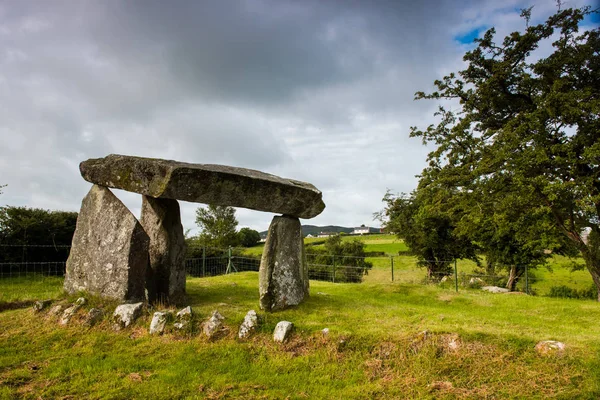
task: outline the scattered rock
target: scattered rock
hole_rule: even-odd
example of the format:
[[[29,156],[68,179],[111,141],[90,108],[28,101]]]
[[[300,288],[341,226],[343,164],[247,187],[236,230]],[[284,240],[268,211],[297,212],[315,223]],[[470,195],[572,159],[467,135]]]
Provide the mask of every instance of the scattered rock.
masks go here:
[[[480,278],[476,277],[472,277],[471,279],[470,277],[469,284],[471,285],[482,284],[485,282]]]
[[[491,293],[506,293],[510,292],[509,290],[505,288],[501,288],[496,286],[485,286],[481,288],[481,290],[490,292]]]
[[[188,306],[176,313],[176,321],[174,324],[175,329],[180,330],[186,329],[189,325],[192,319],[192,310],[190,306]]]
[[[240,327],[239,331],[238,336],[241,339],[249,337],[256,328],[258,324],[258,318],[257,314],[255,310],[250,310],[246,315],[243,322]]]
[[[449,280],[449,277],[447,276],[443,276],[440,281],[440,283],[443,283]]]
[[[120,329],[125,328],[132,324],[141,314],[144,303],[140,302],[139,303],[129,304],[122,304],[118,306],[115,310],[113,315],[113,319],[115,323],[115,329]]]
[[[328,336],[330,332],[329,328],[325,328],[321,331],[324,336]]]
[[[447,339],[447,348],[450,350],[455,351],[459,349],[460,347],[460,340],[458,335],[456,334],[451,334]]]
[[[59,322],[61,326],[62,325],[67,325],[70,320],[81,307],[81,305],[75,304],[68,308],[64,310],[64,311]]]
[[[149,334],[162,334],[164,331],[167,322],[171,314],[170,312],[155,312],[152,319],[149,330]]]
[[[280,321],[276,326],[274,332],[273,339],[275,342],[279,342],[282,343],[287,339],[293,328],[293,323],[292,323],[288,321]]]
[[[40,300],[42,301],[37,301],[33,304],[33,308],[35,312],[39,312],[47,308],[52,302],[52,300]]]
[[[203,330],[205,335],[210,339],[216,336],[223,326],[222,322],[225,318],[217,311],[215,310],[212,314],[209,320],[204,323]]]
[[[90,327],[91,327],[97,324],[104,316],[104,311],[100,309],[96,308],[91,308],[93,309],[90,309],[85,319],[85,320],[84,324]]]
[[[53,316],[57,316],[63,312],[64,306],[60,304],[59,304],[57,305],[56,305],[49,310],[49,315]]]
[[[87,301],[84,297],[81,297],[76,300],[75,305],[83,306],[84,305],[88,302]]]
[[[284,178],[254,170],[219,165],[193,164],[167,160],[117,155],[110,155],[99,159],[90,159],[80,164],[80,171],[83,178],[91,183],[138,193],[156,198],[164,198],[209,204],[239,207],[294,216],[307,219],[315,217],[323,211],[325,206],[322,200],[322,193],[311,184]]]
[[[303,249],[303,242],[299,218],[284,216],[275,216],[270,225],[261,260],[259,274],[259,284],[260,308],[269,312],[277,310],[282,310],[301,303],[308,295],[309,282],[306,268],[304,264]]]
[[[322,292],[318,292],[315,294],[325,296],[329,296],[329,294]]]
[[[108,298],[132,301],[141,301],[145,299],[145,281],[148,262],[148,252],[149,238],[136,218],[129,210],[108,188],[94,185],[83,200],[80,211],[69,257],[67,261],[64,288],[69,294],[84,291]]]
[[[152,198],[148,196],[142,196],[142,208],[140,222],[150,239],[149,248],[150,261],[146,277],[146,287],[148,291],[148,301],[152,302],[157,301],[164,303],[177,304],[182,302],[185,298],[185,239],[181,222],[180,209],[177,200]]]
[[[557,341],[548,340],[546,341],[542,341],[536,344],[535,348],[538,353],[543,355],[556,354],[562,354],[566,347],[564,343]]]

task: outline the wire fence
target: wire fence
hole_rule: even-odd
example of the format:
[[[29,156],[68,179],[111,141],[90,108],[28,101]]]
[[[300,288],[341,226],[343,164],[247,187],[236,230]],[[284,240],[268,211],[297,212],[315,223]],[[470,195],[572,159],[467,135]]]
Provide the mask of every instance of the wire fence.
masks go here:
[[[395,283],[437,285],[450,290],[479,289],[487,287],[499,287],[501,291],[508,287],[514,292],[559,297],[586,298],[598,298],[590,276],[586,271],[549,271],[542,267],[533,270],[525,266],[498,266],[491,272],[467,260],[435,261],[444,265],[444,269],[440,271],[431,270],[422,265],[428,262],[417,260],[414,256],[404,255],[361,257],[335,255],[306,251],[305,256],[305,266],[309,279],[337,283],[366,283],[370,284]],[[30,290],[43,291],[50,287],[49,292],[60,291],[66,267],[66,261],[20,262],[0,262],[0,302],[7,297],[19,295],[18,291],[25,286]],[[260,271],[260,254],[252,255],[246,254],[247,249],[220,249],[204,247],[187,250],[190,257],[185,260],[186,273],[190,277],[208,277],[248,271]],[[67,246],[60,246],[62,250]]]

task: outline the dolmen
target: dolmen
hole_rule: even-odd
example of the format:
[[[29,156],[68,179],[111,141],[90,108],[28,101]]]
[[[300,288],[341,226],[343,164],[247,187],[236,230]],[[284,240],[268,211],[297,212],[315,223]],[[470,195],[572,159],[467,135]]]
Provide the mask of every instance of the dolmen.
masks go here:
[[[178,304],[185,300],[185,244],[178,200],[216,205],[239,207],[282,214],[274,217],[269,229],[259,271],[259,293],[260,307],[269,312],[300,304],[309,293],[308,277],[303,248],[300,218],[309,219],[321,213],[325,208],[320,191],[311,184],[283,178],[255,170],[220,165],[194,164],[175,161],[119,155],[111,155],[98,159],[90,159],[79,164],[82,177],[94,185],[83,200],[66,269],[64,288],[69,293],[84,291],[104,297],[127,302],[146,301]],[[111,191],[110,187],[142,194],[141,219],[137,219]]]

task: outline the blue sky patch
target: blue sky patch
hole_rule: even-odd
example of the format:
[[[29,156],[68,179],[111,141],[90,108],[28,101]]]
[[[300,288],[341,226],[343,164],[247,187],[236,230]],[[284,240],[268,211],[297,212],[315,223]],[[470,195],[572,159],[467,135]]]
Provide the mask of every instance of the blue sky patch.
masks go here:
[[[479,27],[471,30],[465,33],[454,36],[454,39],[459,42],[463,44],[472,44],[474,39],[479,37],[480,32],[484,31],[485,27]]]

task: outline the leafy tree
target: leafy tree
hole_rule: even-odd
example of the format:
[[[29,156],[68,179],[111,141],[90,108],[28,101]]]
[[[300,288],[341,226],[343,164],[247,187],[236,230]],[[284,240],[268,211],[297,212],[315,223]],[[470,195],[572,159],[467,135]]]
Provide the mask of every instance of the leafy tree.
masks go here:
[[[441,121],[423,130],[413,127],[410,135],[436,144],[437,148],[428,155],[429,165],[423,173],[463,194],[478,193],[490,202],[510,196],[529,199],[529,204],[520,208],[520,213],[552,217],[552,223],[581,253],[600,295],[600,134],[600,32],[597,28],[580,33],[579,26],[584,17],[596,12],[588,8],[560,10],[543,24],[529,26],[530,14],[523,13],[528,22],[524,32],[511,33],[500,44],[494,41],[495,29],[488,30],[482,39],[476,39],[477,47],[464,55],[467,68],[435,81],[436,91],[428,94],[417,92],[416,99],[451,100],[451,107],[440,106],[437,114]],[[554,50],[547,58],[533,53],[541,44],[550,41]],[[586,227],[592,228],[587,242],[582,239],[581,232]]]
[[[2,189],[8,185],[0,185],[0,194],[3,194],[3,190]]]
[[[238,233],[238,241],[242,246],[247,247],[252,247],[259,243],[261,238],[259,232],[246,227],[241,229]]]
[[[200,241],[205,245],[223,248],[230,246],[234,246],[238,244],[238,237],[236,231],[238,222],[235,216],[235,211],[234,207],[210,205],[206,208],[198,208],[196,211],[196,224],[201,228]]]
[[[309,279],[329,280],[333,280],[333,266],[335,263],[335,282],[362,282],[362,277],[372,267],[372,263],[366,261],[366,255],[363,242],[356,238],[349,241],[342,241],[341,235],[336,235],[328,238],[325,242],[322,250],[311,249],[309,256],[310,260],[309,265]]]
[[[4,246],[0,252],[0,262],[33,262],[64,261],[68,258],[69,250],[72,240],[76,225],[77,212],[52,211],[48,210],[6,206],[0,208],[0,244]]]
[[[440,204],[445,204],[450,193],[439,191],[435,195],[427,186],[422,184],[418,189],[409,195],[393,196],[388,191],[383,200],[386,204],[386,208],[375,216],[381,220],[385,230],[396,233],[398,237],[402,238],[412,252],[418,259],[418,265],[426,267],[429,280],[439,280],[444,276],[452,274],[452,261],[458,258],[467,258],[476,259],[475,247],[469,238],[460,235],[456,228],[456,224],[452,216],[452,212],[439,206]]]

